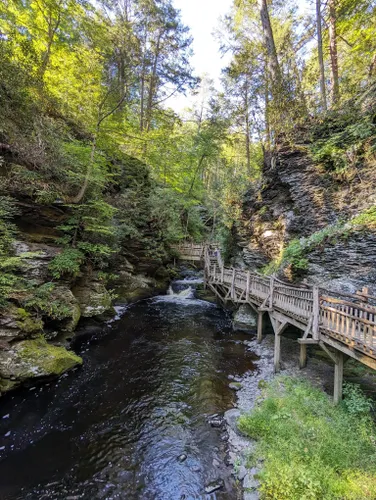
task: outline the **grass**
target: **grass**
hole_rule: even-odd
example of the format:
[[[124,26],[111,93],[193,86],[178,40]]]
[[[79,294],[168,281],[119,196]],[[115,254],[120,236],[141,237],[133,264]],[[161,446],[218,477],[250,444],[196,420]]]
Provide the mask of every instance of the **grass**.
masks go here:
[[[262,499],[294,500],[313,499],[321,500],[348,499],[359,500],[376,498],[376,429],[370,414],[370,403],[356,386],[349,385],[346,391],[347,396],[342,405],[334,406],[328,396],[305,381],[289,377],[277,377],[263,390],[263,398],[251,413],[240,418],[238,424],[241,431],[257,442],[255,451],[250,459],[249,466],[254,466],[258,460],[263,460],[263,468],[259,476],[260,484],[260,494]]]

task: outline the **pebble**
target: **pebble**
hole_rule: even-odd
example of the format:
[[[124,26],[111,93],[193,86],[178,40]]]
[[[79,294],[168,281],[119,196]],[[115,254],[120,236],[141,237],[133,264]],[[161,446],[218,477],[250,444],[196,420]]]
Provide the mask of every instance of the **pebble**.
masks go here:
[[[214,418],[210,418],[208,421],[208,422],[212,427],[217,428],[221,427],[223,423],[223,419],[220,417],[216,417]]]
[[[208,484],[205,488],[205,492],[208,494],[210,494],[224,487],[224,481],[221,479],[219,479]]]
[[[178,457],[178,461],[182,463],[183,462],[187,459],[187,455],[186,454],[182,454]]]
[[[5,437],[9,437],[11,435],[11,431],[9,431],[3,436]]]
[[[229,388],[233,390],[238,391],[242,388],[241,384],[240,384],[237,382],[233,382],[229,384]]]
[[[228,440],[229,436],[227,433],[223,433],[221,436],[221,441],[226,442]]]
[[[10,414],[7,414],[2,417],[4,419],[8,419],[10,416]]]

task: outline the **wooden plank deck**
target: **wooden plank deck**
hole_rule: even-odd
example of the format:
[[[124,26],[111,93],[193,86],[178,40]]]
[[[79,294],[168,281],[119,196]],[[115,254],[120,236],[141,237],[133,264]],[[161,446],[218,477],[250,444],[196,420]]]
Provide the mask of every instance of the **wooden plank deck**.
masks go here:
[[[231,301],[235,304],[249,303],[259,315],[258,328],[258,340],[262,339],[262,317],[265,312],[269,314],[276,336],[275,368],[278,372],[280,351],[277,347],[280,342],[280,335],[288,324],[294,325],[304,332],[300,340],[301,348],[300,365],[304,366],[306,362],[306,345],[315,343],[322,347],[327,345],[335,349],[334,359],[338,359],[335,374],[341,374],[340,366],[343,362],[343,354],[351,357],[376,370],[376,307],[368,302],[374,298],[364,294],[356,295],[347,295],[320,289],[316,286],[300,285],[292,285],[283,282],[272,276],[265,276],[245,270],[225,267],[218,246],[211,244],[189,244],[185,243],[174,247],[182,260],[203,263],[206,283],[223,302]],[[342,393],[342,374],[339,380],[335,380],[335,401],[340,400]]]

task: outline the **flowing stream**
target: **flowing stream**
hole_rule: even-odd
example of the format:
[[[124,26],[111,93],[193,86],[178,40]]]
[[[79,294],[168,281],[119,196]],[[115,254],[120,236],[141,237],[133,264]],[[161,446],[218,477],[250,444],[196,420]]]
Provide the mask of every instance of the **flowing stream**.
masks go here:
[[[222,413],[231,407],[235,396],[229,386],[231,376],[236,376],[254,368],[252,353],[244,348],[245,335],[232,333],[229,315],[216,305],[195,298],[195,289],[200,282],[198,275],[187,272],[185,278],[174,282],[167,295],[139,302],[124,309],[121,315],[100,333],[76,346],[84,360],[84,367],[64,376],[57,381],[21,390],[2,399],[0,414],[0,500],[29,499],[155,499],[166,500],[199,499],[237,499],[241,496],[225,462],[227,444],[224,429],[211,426],[210,416]],[[218,480],[223,480],[221,489],[207,494],[205,487]]]

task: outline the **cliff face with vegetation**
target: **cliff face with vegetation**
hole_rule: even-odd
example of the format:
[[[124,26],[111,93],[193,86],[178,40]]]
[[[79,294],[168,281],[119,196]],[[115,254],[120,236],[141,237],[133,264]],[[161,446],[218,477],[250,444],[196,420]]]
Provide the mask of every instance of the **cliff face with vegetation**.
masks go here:
[[[236,228],[236,241],[242,248],[242,258],[247,265],[267,273],[277,272],[284,280],[304,280],[340,291],[354,292],[365,286],[375,287],[376,283],[376,196],[375,191],[376,167],[376,87],[372,88],[355,101],[349,102],[341,111],[328,113],[321,121],[313,120],[295,134],[294,142],[280,145],[273,156],[266,162],[259,186],[248,191],[244,202],[241,219]]]
[[[86,318],[105,318],[112,314],[114,301],[128,302],[149,295],[166,286],[168,271],[165,266],[169,259],[166,249],[167,220],[159,209],[158,185],[151,180],[148,167],[141,162],[124,154],[119,150],[112,151],[107,147],[100,150],[106,174],[97,175],[97,183],[89,187],[89,196],[78,205],[70,201],[78,186],[70,180],[79,164],[80,154],[85,156],[90,149],[85,137],[80,137],[74,127],[61,119],[53,119],[41,113],[35,117],[44,130],[39,139],[35,137],[36,123],[28,132],[26,123],[8,113],[5,118],[0,135],[0,206],[1,218],[0,249],[1,259],[0,300],[0,392],[9,390],[30,379],[58,375],[80,363],[81,359],[69,350],[77,325]],[[63,140],[71,139],[70,143],[56,140],[50,133],[60,128],[65,129]],[[63,147],[73,148],[68,153]]]

